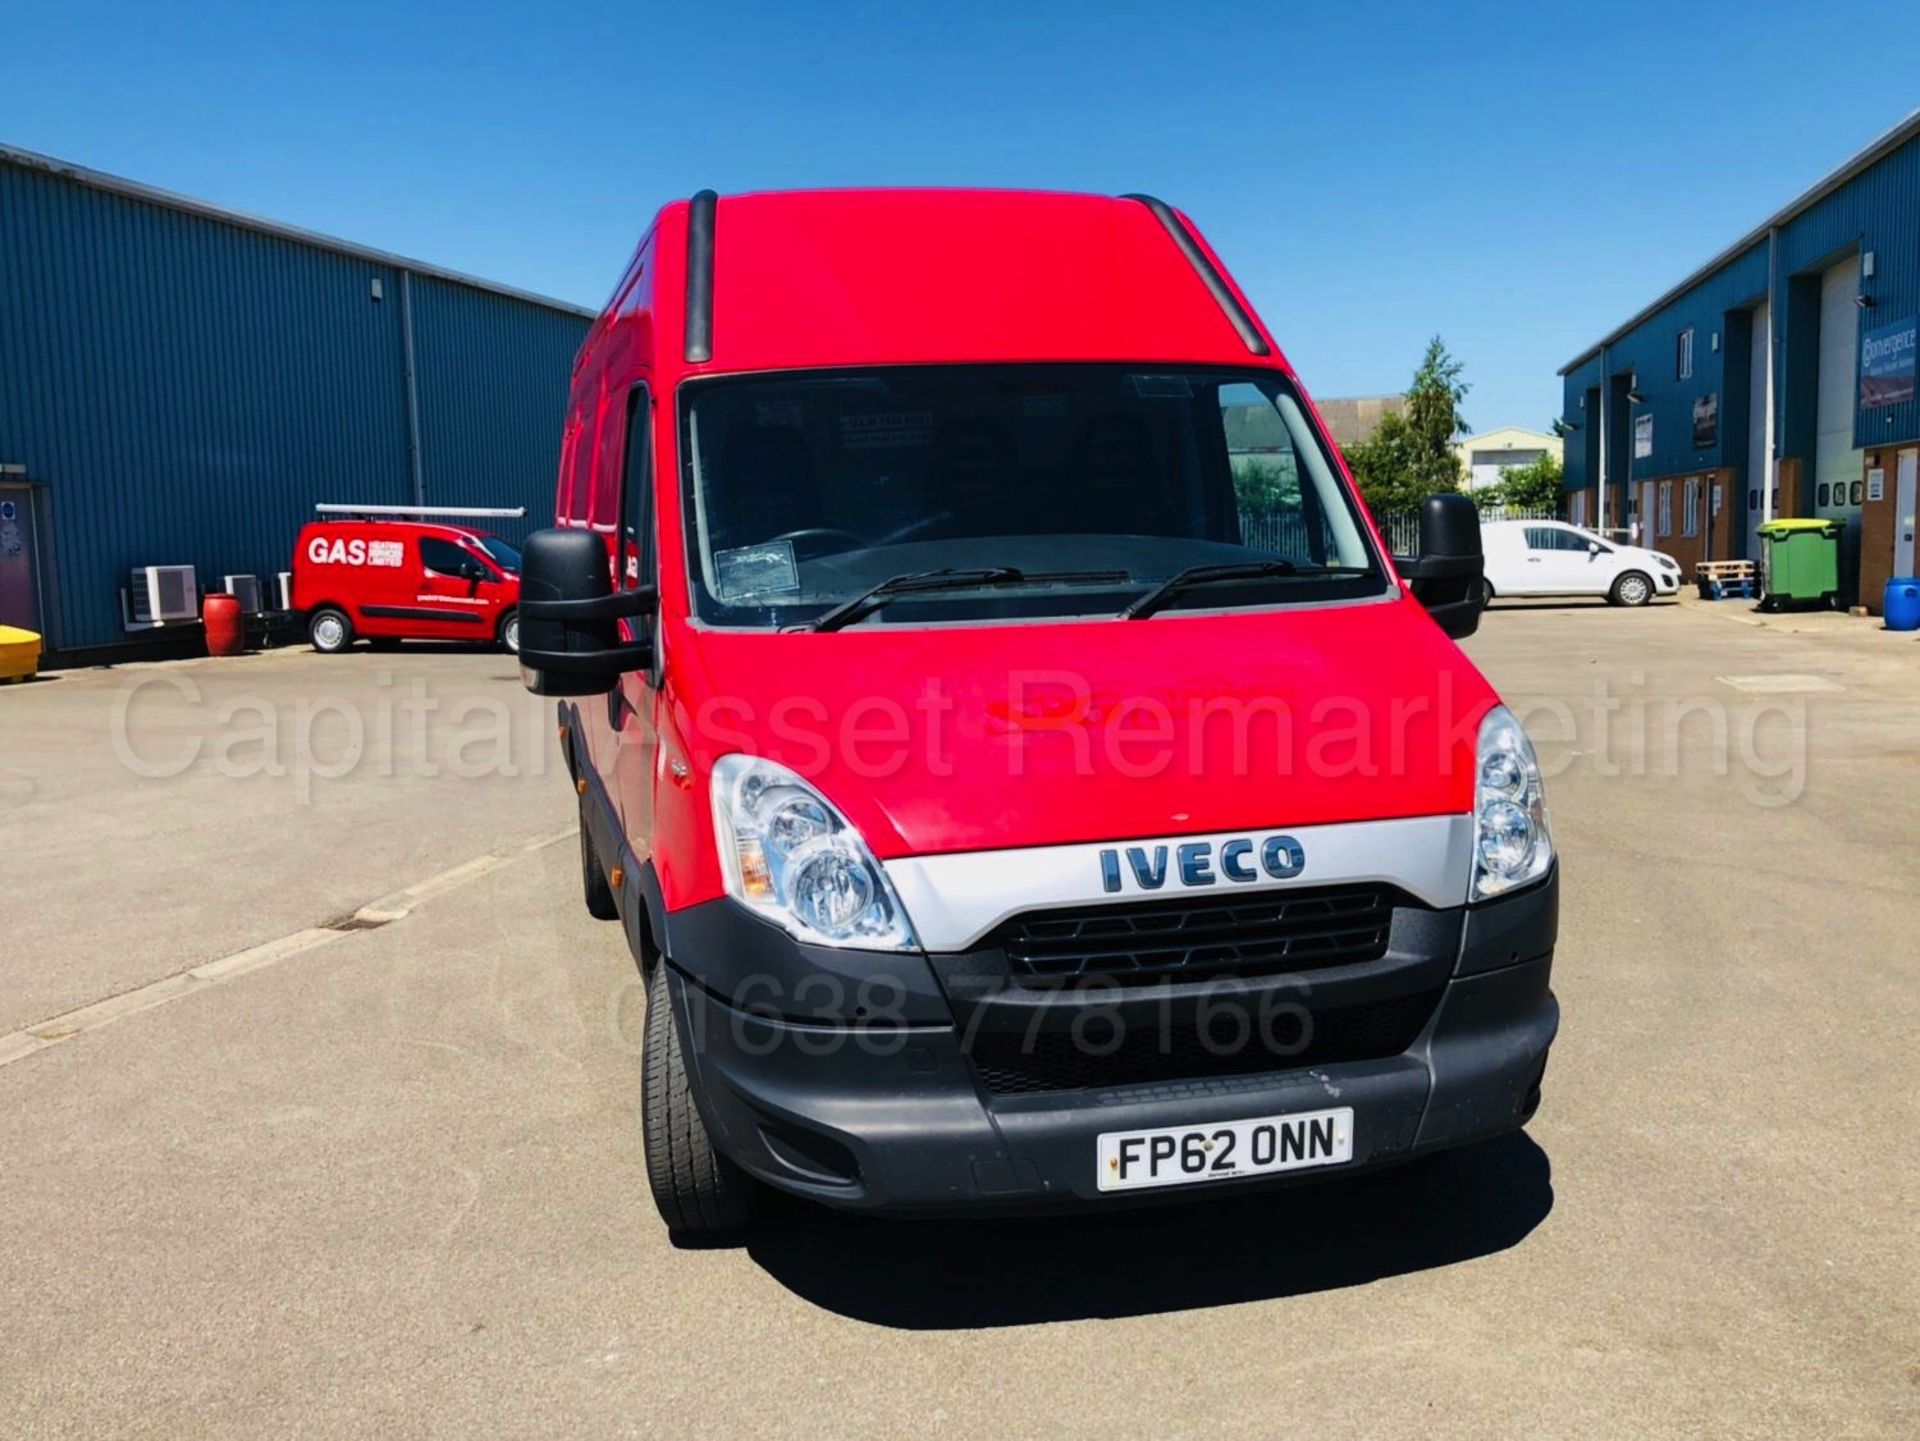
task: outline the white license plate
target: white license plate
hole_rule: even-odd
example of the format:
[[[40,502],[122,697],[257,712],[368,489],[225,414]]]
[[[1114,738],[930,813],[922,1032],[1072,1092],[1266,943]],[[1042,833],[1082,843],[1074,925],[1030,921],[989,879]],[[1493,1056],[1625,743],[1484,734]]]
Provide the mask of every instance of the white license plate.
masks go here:
[[[1336,1109],[1176,1128],[1101,1134],[1097,1139],[1097,1179],[1099,1190],[1107,1191],[1219,1181],[1343,1163],[1353,1155],[1353,1109]]]

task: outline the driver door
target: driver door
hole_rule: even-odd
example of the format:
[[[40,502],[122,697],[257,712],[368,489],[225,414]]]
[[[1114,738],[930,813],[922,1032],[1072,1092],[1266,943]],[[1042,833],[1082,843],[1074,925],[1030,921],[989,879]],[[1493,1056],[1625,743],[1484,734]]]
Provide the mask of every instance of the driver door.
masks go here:
[[[657,655],[652,670],[623,675],[606,698],[608,725],[614,739],[612,790],[624,832],[637,862],[643,863],[651,857],[654,820],[654,789],[660,749],[658,723],[662,659],[657,650],[659,630],[656,619],[619,622],[622,642],[633,639],[635,625],[655,626]],[[621,589],[657,584],[658,563],[653,482],[653,418],[649,387],[643,380],[632,387],[626,399],[615,582]]]
[[[422,637],[480,641],[490,637],[489,621],[498,604],[483,593],[483,585],[495,579],[491,569],[463,546],[445,537],[421,536],[418,543],[422,571],[414,618],[419,623],[409,631]]]

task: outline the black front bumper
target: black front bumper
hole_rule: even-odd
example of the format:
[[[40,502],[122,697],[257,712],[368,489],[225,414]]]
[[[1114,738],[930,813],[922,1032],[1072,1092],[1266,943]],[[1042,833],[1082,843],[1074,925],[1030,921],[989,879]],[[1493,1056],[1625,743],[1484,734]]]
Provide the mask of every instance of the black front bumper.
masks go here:
[[[1119,1201],[1096,1184],[1096,1137],[1105,1132],[1193,1126],[1340,1107],[1354,1109],[1353,1159],[1338,1165],[1268,1176],[1124,1193],[1126,1199],[1179,1196],[1353,1173],[1520,1128],[1532,1114],[1559,1017],[1549,980],[1557,917],[1557,874],[1522,894],[1472,909],[1396,913],[1389,951],[1373,963],[1234,983],[1039,994],[1008,982],[1004,958],[987,951],[943,958],[810,951],[726,901],[668,918],[669,989],[696,1074],[695,1095],[718,1146],[748,1172],[772,1186],[836,1206],[865,1210],[943,1212]],[[1305,1012],[1345,1038],[1332,1048],[1295,1047],[1291,1061],[1251,1050],[1212,1055],[1182,1074],[1182,1047],[1167,1040],[1200,1022],[1229,1042],[1240,1035],[1235,1008],[1257,1028],[1276,1002]],[[1010,1071],[982,1059],[1009,1051],[1112,1047],[1126,1034],[1122,1084],[1102,1084],[1098,1054],[1076,1072]],[[1400,1016],[1405,1034],[1335,1020],[1360,1014]]]

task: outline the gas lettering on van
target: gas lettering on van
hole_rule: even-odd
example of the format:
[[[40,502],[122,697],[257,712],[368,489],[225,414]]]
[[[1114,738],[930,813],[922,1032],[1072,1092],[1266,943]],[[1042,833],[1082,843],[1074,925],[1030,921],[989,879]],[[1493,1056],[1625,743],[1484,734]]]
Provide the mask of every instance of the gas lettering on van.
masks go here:
[[[316,536],[310,541],[307,551],[309,560],[321,564],[366,565],[397,568],[403,564],[404,546],[398,541],[369,541],[357,538],[350,540],[336,538],[329,542],[325,536]]]
[[[1478,513],[1460,493],[1426,501],[1417,556],[1391,557],[1293,369],[1188,217],[1150,197],[886,190],[726,196],[705,192],[660,210],[574,363],[552,526],[526,542],[521,678],[552,698],[578,808],[581,895],[591,915],[620,925],[646,985],[640,1139],[654,1205],[676,1234],[737,1231],[768,1188],[848,1210],[912,1214],[1108,1205],[1349,1175],[1515,1131],[1533,1116],[1560,1015],[1550,986],[1560,879],[1538,762],[1524,730],[1455,642],[1479,626],[1486,586]],[[1061,676],[1082,705],[1010,725],[1006,697],[1033,675]],[[1294,718],[1267,731],[1207,723],[1217,704],[1233,714]],[[793,721],[844,718],[838,746]],[[1178,763],[1132,764],[1136,738]]]

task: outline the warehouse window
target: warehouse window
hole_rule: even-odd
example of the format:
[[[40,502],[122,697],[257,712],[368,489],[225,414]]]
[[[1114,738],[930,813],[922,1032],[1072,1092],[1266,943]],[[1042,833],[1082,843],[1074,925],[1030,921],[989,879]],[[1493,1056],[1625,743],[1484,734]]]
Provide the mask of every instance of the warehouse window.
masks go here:
[[[1683,534],[1688,537],[1696,537],[1699,533],[1699,515],[1700,481],[1696,478],[1689,478],[1684,482],[1683,525]]]
[[[1663,537],[1672,536],[1672,481],[1661,481],[1658,488],[1658,509],[1657,534]]]
[[[1693,328],[1689,327],[1679,332],[1676,341],[1676,379],[1684,381],[1692,378],[1694,372],[1693,355],[1695,333]]]

